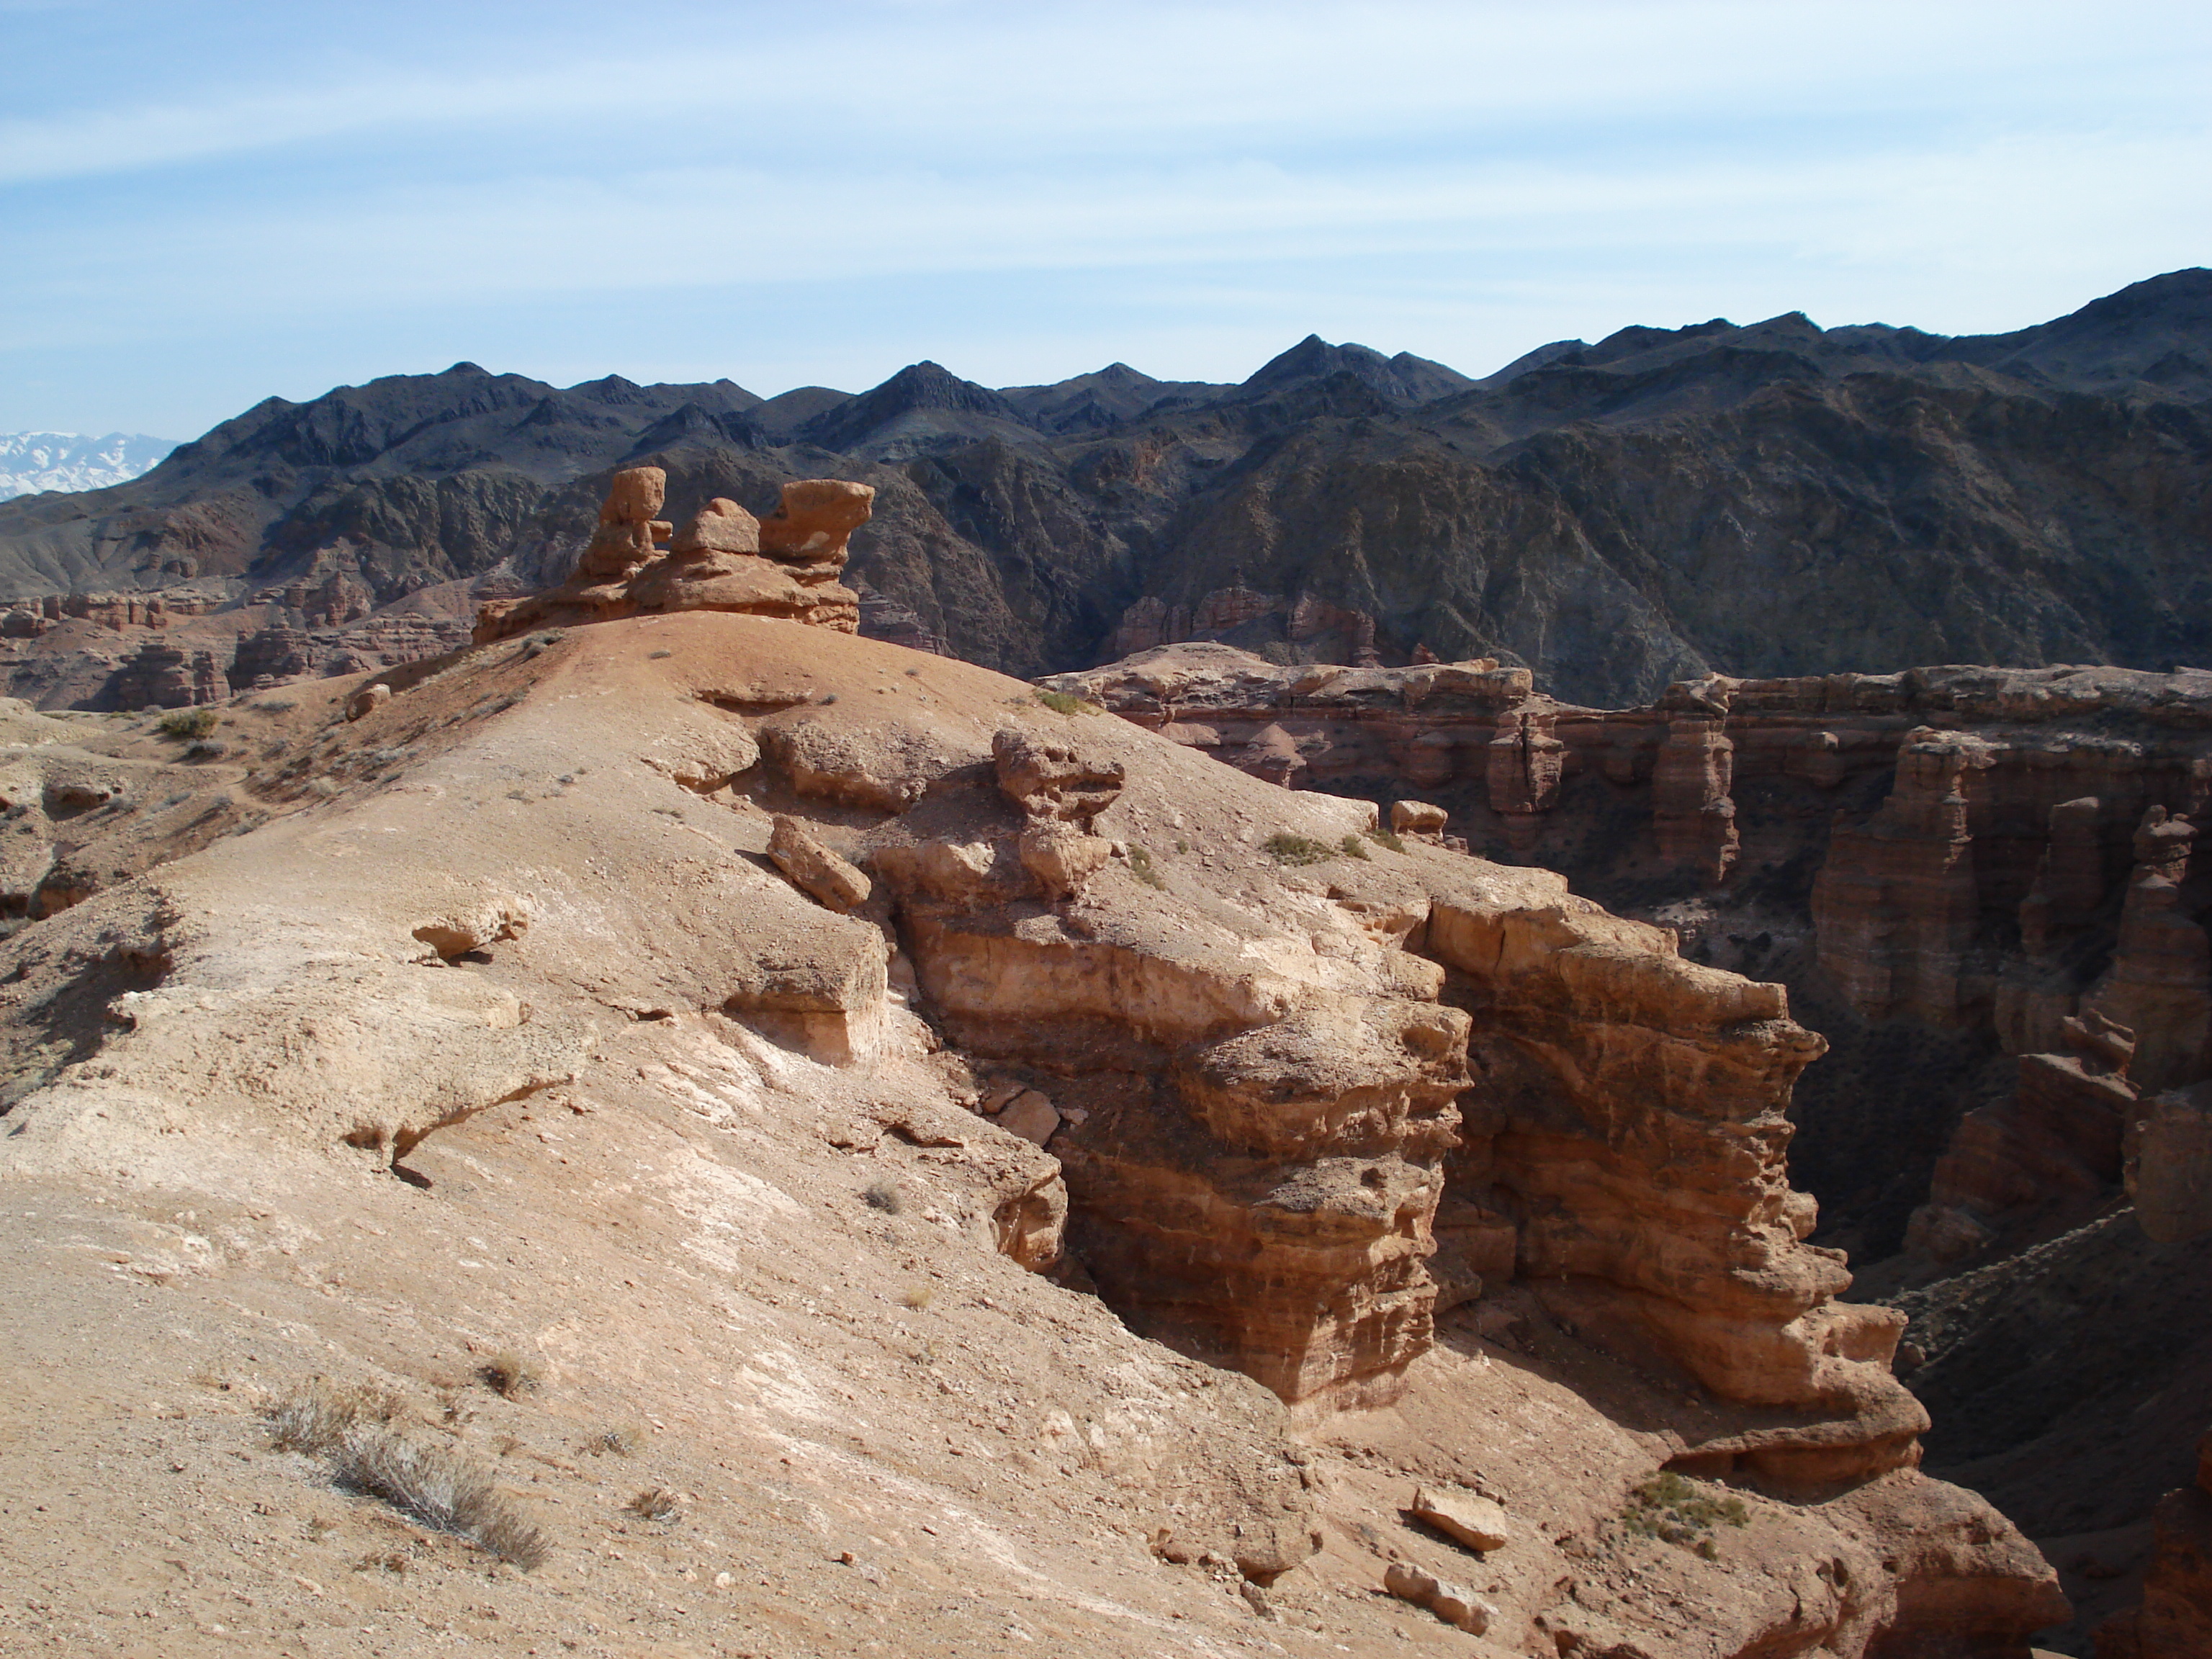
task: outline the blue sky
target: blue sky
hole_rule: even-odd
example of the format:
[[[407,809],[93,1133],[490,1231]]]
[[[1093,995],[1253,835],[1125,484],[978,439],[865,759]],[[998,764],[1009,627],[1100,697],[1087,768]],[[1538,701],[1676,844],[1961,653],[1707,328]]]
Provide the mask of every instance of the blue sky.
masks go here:
[[[2212,5],[2141,0],[2062,4],[1677,0],[1170,5],[879,0],[878,3],[294,3],[0,0],[0,428],[192,434],[259,399],[468,360],[566,383],[615,371],[641,380],[731,377],[763,394],[811,382],[860,390],[922,356],[990,385],[1054,380],[1120,359],[1162,378],[1239,379],[1307,332],[1430,356],[1480,374],[1547,339],[1802,309],[1825,325],[1881,319],[1958,334],[2022,326],[2155,272],[2212,259]]]

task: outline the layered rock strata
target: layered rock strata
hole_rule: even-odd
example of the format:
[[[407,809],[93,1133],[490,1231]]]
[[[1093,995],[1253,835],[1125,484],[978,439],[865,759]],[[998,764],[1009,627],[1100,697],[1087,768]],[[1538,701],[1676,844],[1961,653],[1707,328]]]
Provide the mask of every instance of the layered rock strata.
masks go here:
[[[1413,793],[1449,808],[1453,827],[1476,848],[1626,890],[1681,880],[1728,895],[1802,870],[1811,877],[1802,912],[1774,918],[1808,936],[1820,987],[1863,1022],[1924,1025],[2029,1057],[2067,1053],[2067,1021],[2093,1016],[2127,1029],[2136,1046],[2126,1086],[2151,1096],[2207,1075],[2212,970],[2203,920],[2209,893],[2191,876],[2191,820],[2212,791],[2212,675],[2094,669],[2020,671],[1954,668],[1767,681],[1714,678],[1678,684],[1651,708],[1606,711],[1567,708],[1535,694],[1524,674],[1484,662],[1382,670],[1275,665],[1221,646],[1183,645],[1045,682],[1263,778],[1381,800]],[[1916,1237],[1952,1258],[1998,1236],[1988,1204],[2014,1212],[2029,1188],[2046,1198],[2116,1188],[2120,1170],[2108,1147],[2083,1162],[2072,1141],[2110,1142],[2109,1124],[2044,1141],[2051,1061],[2030,1061],[2021,1101],[1971,1119]]]

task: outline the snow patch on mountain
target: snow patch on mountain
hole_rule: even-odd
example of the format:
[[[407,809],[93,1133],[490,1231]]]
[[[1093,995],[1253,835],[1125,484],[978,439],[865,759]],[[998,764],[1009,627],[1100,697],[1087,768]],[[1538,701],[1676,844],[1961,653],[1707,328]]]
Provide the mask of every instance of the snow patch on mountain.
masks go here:
[[[178,441],[140,434],[112,433],[100,436],[52,432],[0,433],[0,501],[39,491],[83,491],[123,483],[149,471],[178,447]]]

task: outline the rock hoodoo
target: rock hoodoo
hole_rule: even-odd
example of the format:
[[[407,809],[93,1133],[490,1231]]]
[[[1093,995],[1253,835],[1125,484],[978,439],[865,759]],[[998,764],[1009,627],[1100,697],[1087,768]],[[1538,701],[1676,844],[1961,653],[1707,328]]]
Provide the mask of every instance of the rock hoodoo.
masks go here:
[[[482,608],[473,638],[482,644],[548,627],[684,611],[714,611],[775,617],[854,634],[859,630],[860,595],[837,580],[848,556],[849,534],[868,520],[874,492],[870,486],[824,479],[788,481],[778,507],[763,521],[726,497],[711,499],[679,531],[655,516],[665,504],[666,473],[647,465],[619,471],[612,477],[596,532],[565,584],[520,601],[493,601]]]

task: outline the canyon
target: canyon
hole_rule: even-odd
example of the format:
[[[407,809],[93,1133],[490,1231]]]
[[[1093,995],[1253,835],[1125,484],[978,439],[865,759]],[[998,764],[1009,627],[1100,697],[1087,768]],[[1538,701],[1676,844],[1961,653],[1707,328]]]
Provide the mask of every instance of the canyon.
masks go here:
[[[978,1651],[1025,1639],[1096,1652],[1425,1649],[1524,1655],[2166,1659],[2207,1645],[2198,1444],[2212,1402],[2212,884],[2194,840],[2211,785],[2212,623],[2205,607],[2212,276],[2174,271],[2016,334],[1965,339],[1788,317],[1554,343],[1486,377],[1310,338],[1236,386],[1155,380],[1127,368],[994,391],[923,362],[867,392],[537,381],[465,365],[253,409],[125,483],[0,504],[0,1170],[19,1274],[8,1491],[68,1496],[81,1522],[15,1535],[0,1628],[78,1651],[217,1652],[247,1637],[333,1654],[449,1637],[619,1653]],[[548,1553],[316,1457],[370,1443],[517,1505]]]
[[[2179,1453],[2088,1443],[2082,1422],[2162,1400],[2186,1422],[2212,1378],[2188,1305],[2212,1244],[2212,1169],[2204,1154],[2209,893],[2191,854],[2212,767],[2212,673],[1941,668],[1766,681],[1716,675],[1676,684],[1650,707],[1580,708],[1539,694],[1528,672],[1486,659],[1397,668],[1277,664],[1222,644],[1194,641],[1041,682],[1283,787],[1368,800],[1486,859],[1565,872],[1574,889],[1674,933],[1686,956],[1775,980],[1831,1051],[1794,1091],[1792,1171],[1820,1200],[1819,1242],[1843,1248],[1880,1299],[1911,1311],[1911,1387],[1939,1405],[1938,1460],[2046,1535],[2118,1532],[2140,1565],[2152,1503],[2181,1474]],[[2004,1306],[2008,1290],[2032,1301],[2054,1275],[2071,1276],[2073,1294],[2030,1329]],[[2160,1282],[2152,1305],[2121,1314],[2100,1302],[2137,1273]],[[2059,1502],[2069,1459],[2099,1496]]]
[[[849,482],[794,481],[780,520],[718,500],[665,520],[666,478],[638,468],[612,480],[586,568],[533,602],[484,605],[472,646],[425,661],[234,698],[184,732],[150,717],[5,711],[18,915],[0,985],[9,1087],[0,1158],[19,1269],[10,1397],[45,1425],[1,1450],[11,1494],[71,1495],[73,1525],[11,1531],[9,1629],[51,1644],[214,1653],[242,1641],[356,1653],[413,1632],[613,1651],[972,1651],[1016,1638],[1089,1652],[1320,1650],[2014,1658],[2069,1612],[2051,1566],[1987,1500],[1919,1469],[1928,1413],[1892,1373],[1905,1316],[1844,1297],[1852,1275],[1788,1170],[1791,1090],[1824,1050],[1782,986],[1685,957],[1676,932],[1609,913],[1555,873],[1451,848],[1435,814],[1250,777],[1187,739],[976,666],[857,636],[836,580],[869,496]],[[315,1462],[328,1444],[481,1473],[466,1512]],[[1525,671],[1436,665],[1431,679],[1525,690]],[[380,1425],[320,1439],[299,1425],[341,1409]],[[1723,739],[1705,730],[1679,769],[1714,779]]]

